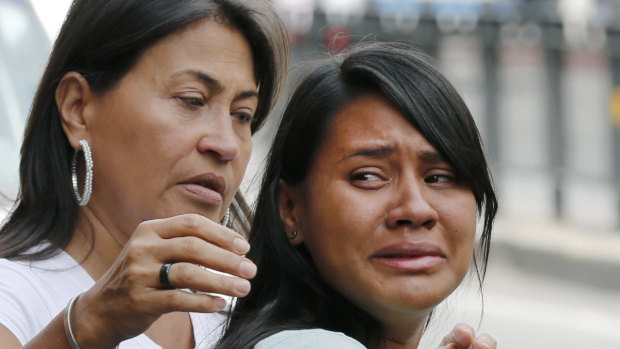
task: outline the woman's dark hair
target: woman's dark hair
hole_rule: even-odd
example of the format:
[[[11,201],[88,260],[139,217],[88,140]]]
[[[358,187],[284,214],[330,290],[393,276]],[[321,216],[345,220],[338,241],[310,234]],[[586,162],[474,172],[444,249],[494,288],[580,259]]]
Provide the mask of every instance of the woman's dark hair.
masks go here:
[[[325,136],[331,121],[337,113],[361,95],[371,93],[384,97],[453,165],[459,178],[470,187],[475,197],[479,215],[484,215],[484,225],[479,248],[479,262],[473,261],[481,284],[486,270],[492,226],[497,208],[497,202],[478,131],[467,107],[452,85],[419,53],[407,46],[399,44],[375,43],[359,46],[347,52],[320,62],[303,80],[292,95],[283,117],[270,152],[249,239],[252,248],[247,256],[255,262],[259,272],[252,282],[252,291],[247,297],[238,299],[229,321],[227,331],[218,348],[251,348],[261,339],[285,329],[319,328],[343,333],[356,339],[369,348],[378,348],[382,341],[382,328],[377,320],[341,296],[322,280],[309,254],[303,245],[295,247],[288,240],[279,212],[279,180],[291,185],[303,183],[311,169],[316,152]]]
[[[71,239],[79,210],[72,193],[70,166],[74,150],[70,145],[61,126],[59,112],[55,100],[55,92],[58,84],[66,73],[73,71],[80,73],[88,82],[95,93],[103,94],[111,89],[134,67],[145,51],[164,38],[200,20],[212,19],[241,32],[250,45],[253,56],[255,78],[258,85],[258,105],[252,125],[253,132],[261,127],[274,104],[281,85],[285,78],[288,61],[288,42],[284,26],[275,11],[267,0],[76,0],[72,5],[52,51],[48,64],[38,88],[30,114],[21,151],[20,176],[20,191],[12,212],[0,230],[0,257],[16,259],[40,259],[49,257],[59,248],[66,246]],[[233,221],[238,226],[248,222],[247,210],[241,195],[237,195],[231,208]],[[25,253],[29,249],[43,241],[51,242],[48,247],[35,253]]]

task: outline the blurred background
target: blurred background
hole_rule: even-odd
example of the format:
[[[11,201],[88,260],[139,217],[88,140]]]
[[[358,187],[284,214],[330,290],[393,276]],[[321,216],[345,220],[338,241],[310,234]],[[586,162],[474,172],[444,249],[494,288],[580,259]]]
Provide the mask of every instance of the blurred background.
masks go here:
[[[438,66],[461,93],[475,117],[491,161],[500,200],[500,211],[493,237],[492,253],[482,298],[474,276],[436,311],[420,348],[434,348],[455,323],[466,322],[498,339],[499,348],[620,348],[620,0],[280,0],[273,0],[287,23],[293,43],[293,64],[337,52],[360,40],[393,40],[413,44],[435,58]],[[18,153],[26,117],[39,77],[70,2],[65,0],[0,0],[0,192],[7,196],[2,206],[7,207],[17,191]],[[278,118],[274,118],[256,136],[254,154],[243,186],[251,198]]]

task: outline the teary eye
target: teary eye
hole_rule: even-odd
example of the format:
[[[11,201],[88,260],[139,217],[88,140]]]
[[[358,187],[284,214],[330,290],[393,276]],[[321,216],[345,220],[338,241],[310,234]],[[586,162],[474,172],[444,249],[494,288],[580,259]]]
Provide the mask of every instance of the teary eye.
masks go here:
[[[390,179],[385,177],[381,173],[373,172],[366,170],[362,170],[353,173],[350,177],[350,181],[352,184],[354,186],[361,189],[372,190],[377,190],[382,188],[386,186],[390,181]],[[379,171],[378,169],[375,171]]]
[[[424,182],[430,184],[439,184],[437,185],[447,184],[458,183],[458,178],[455,176],[451,174],[434,174],[426,177],[425,176]]]
[[[359,174],[354,174],[352,177],[353,180],[364,181],[378,181],[382,180],[378,175],[371,173],[357,173]]]

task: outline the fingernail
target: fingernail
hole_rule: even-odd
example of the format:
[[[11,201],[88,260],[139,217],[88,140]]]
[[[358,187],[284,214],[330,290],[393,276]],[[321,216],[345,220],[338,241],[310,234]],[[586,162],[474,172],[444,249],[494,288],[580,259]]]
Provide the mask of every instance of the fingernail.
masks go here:
[[[239,253],[244,254],[249,251],[250,247],[249,243],[244,239],[240,238],[235,238],[233,242],[233,247],[235,251],[235,252]]]
[[[239,294],[244,295],[248,294],[250,290],[251,286],[249,281],[244,279],[238,279],[234,281],[234,288]]]
[[[251,261],[246,259],[247,260],[242,261],[240,265],[239,272],[240,270],[240,275],[247,278],[251,278],[255,276],[257,268],[256,267]]]
[[[463,332],[457,331],[454,334],[454,338],[458,344],[463,345],[470,345],[468,344],[472,341],[471,340],[467,334]]]
[[[225,300],[221,298],[216,298],[213,303],[213,305],[215,309],[215,311],[222,311],[226,307],[226,303],[227,304]]]

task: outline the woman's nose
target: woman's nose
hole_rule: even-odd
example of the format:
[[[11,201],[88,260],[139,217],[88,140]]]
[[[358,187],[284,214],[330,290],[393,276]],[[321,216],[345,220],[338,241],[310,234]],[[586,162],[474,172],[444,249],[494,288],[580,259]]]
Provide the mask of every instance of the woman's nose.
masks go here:
[[[425,190],[424,183],[411,180],[400,185],[397,189],[397,204],[388,212],[387,219],[387,224],[390,228],[395,229],[403,226],[407,226],[411,228],[415,228],[424,227],[428,229],[432,228],[437,223],[438,213],[429,200],[429,194]]]
[[[227,112],[219,115],[211,119],[206,127],[205,127],[198,144],[198,150],[202,153],[213,154],[219,161],[230,161],[235,159],[240,154],[241,148],[241,140],[239,136],[235,131],[233,127],[233,117]]]

